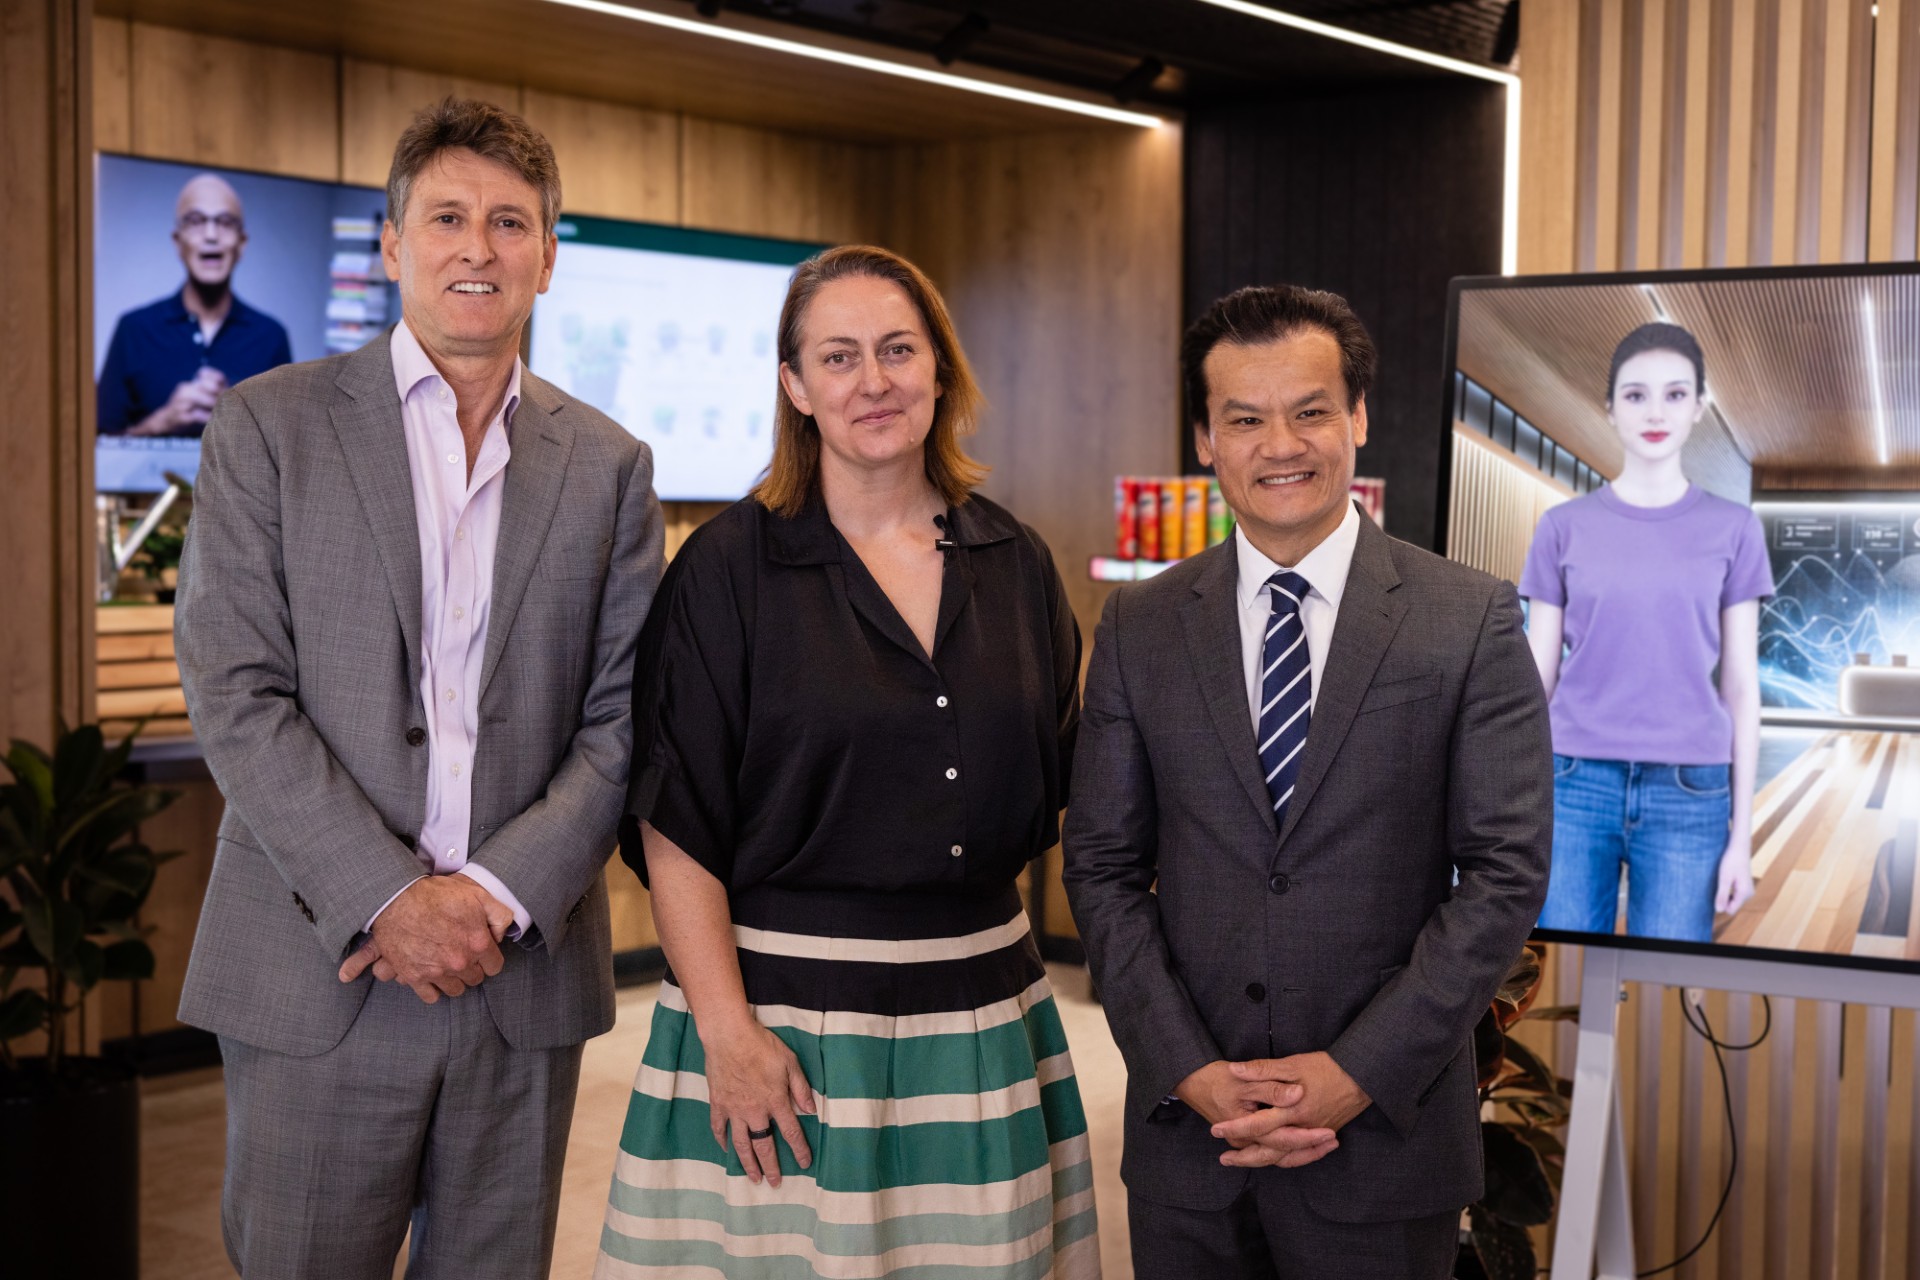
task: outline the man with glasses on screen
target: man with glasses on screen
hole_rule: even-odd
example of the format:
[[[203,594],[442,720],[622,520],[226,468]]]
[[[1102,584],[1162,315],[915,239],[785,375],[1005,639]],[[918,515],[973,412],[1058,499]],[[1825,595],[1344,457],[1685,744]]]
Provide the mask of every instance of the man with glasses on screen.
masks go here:
[[[222,177],[203,173],[188,180],[178,196],[172,237],[188,276],[181,289],[147,306],[122,314],[115,327],[97,391],[98,430],[101,435],[198,437],[225,387],[292,360],[287,331],[277,320],[245,304],[233,293],[232,278],[246,242],[244,212],[238,193]]]

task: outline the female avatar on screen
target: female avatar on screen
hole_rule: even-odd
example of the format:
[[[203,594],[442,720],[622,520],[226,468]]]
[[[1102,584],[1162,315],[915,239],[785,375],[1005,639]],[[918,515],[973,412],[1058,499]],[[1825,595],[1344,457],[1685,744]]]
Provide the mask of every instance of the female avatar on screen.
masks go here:
[[[1774,590],[1761,527],[1750,508],[1706,493],[1685,477],[1681,451],[1708,406],[1702,350],[1692,334],[1675,324],[1645,324],[1622,339],[1612,358],[1606,405],[1625,452],[1623,469],[1607,487],[1549,509],[1536,529],[1519,588],[1530,601],[1529,641],[1550,700],[1555,773],[1555,832],[1544,928],[1613,934],[1623,871],[1627,881],[1627,935],[1711,942],[1714,913],[1735,911],[1753,894],[1751,816],[1759,733],[1757,638],[1759,602]]]

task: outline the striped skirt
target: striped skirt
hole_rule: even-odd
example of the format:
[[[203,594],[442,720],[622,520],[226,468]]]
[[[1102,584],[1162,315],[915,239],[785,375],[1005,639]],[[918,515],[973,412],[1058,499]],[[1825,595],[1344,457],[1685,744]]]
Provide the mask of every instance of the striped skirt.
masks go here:
[[[818,1114],[800,1117],[814,1160],[804,1172],[778,1137],[782,1184],[749,1183],[734,1152],[720,1149],[710,1132],[703,1053],[682,992],[670,976],[664,981],[623,1130],[596,1278],[736,1277],[769,1280],[1098,1280],[1100,1267],[1087,1128],[1056,1004],[1016,893],[985,901],[916,895],[860,895],[759,889],[732,903],[745,988],[756,1017],[794,1051],[816,1095]]]

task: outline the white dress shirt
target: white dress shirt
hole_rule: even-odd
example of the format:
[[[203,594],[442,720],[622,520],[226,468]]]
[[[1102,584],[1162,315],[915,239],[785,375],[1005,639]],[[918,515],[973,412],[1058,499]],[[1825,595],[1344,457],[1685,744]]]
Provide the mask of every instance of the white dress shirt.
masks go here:
[[[1257,734],[1261,703],[1262,644],[1272,613],[1272,594],[1266,584],[1274,573],[1284,568],[1305,577],[1311,589],[1299,607],[1309,653],[1311,698],[1317,697],[1337,616],[1358,538],[1360,514],[1350,501],[1343,522],[1294,566],[1280,566],[1253,547],[1237,524],[1234,532],[1241,646],[1250,717]]]
[[[396,326],[391,337],[392,362],[402,410],[420,544],[422,577],[420,692],[425,710],[428,758],[425,819],[416,850],[425,875],[464,873],[514,913],[510,937],[519,937],[531,924],[528,912],[493,872],[469,863],[472,769],[478,734],[478,702],[507,464],[511,455],[508,431],[518,402],[522,367],[517,357],[501,407],[488,425],[470,475],[454,393],[403,321]]]

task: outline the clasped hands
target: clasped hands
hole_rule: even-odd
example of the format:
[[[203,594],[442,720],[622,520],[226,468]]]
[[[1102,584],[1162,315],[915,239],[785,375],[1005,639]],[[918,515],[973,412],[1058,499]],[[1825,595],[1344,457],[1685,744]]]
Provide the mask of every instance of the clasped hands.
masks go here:
[[[345,960],[338,972],[340,982],[350,983],[370,968],[378,981],[399,981],[410,987],[424,1003],[433,1004],[443,995],[455,997],[501,971],[504,961],[498,945],[514,922],[513,912],[475,881],[461,874],[420,878],[397,896],[375,919],[368,939]]]
[[[1319,1160],[1338,1146],[1337,1131],[1372,1104],[1366,1092],[1324,1051],[1279,1058],[1241,1062],[1216,1061],[1192,1073],[1175,1088],[1175,1095],[1210,1123],[1212,1135],[1230,1146],[1219,1158],[1223,1165],[1244,1168],[1271,1166],[1293,1169]]]

